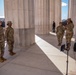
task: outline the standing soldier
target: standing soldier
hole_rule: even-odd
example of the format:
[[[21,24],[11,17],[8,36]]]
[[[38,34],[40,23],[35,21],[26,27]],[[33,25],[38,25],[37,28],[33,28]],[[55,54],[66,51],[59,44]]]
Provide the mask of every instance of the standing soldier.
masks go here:
[[[61,45],[64,33],[64,28],[61,21],[60,23],[59,21],[59,25],[56,29],[56,31],[58,42],[58,46],[60,46]]]
[[[55,31],[55,29],[56,25],[54,21],[53,22],[52,29],[54,33]]]
[[[12,23],[13,22],[9,21],[7,23],[8,28],[7,26],[5,34],[8,46],[9,52],[11,56],[15,54],[17,54],[13,52],[14,39],[14,29],[12,27]]]
[[[0,21],[0,62],[4,62],[6,59],[3,57],[4,53],[4,45],[5,43],[4,32],[2,25],[2,21]]]
[[[66,28],[66,38],[67,50],[69,50],[71,45],[71,39],[73,36],[73,31],[74,25],[70,17],[67,21],[67,24],[65,28]]]

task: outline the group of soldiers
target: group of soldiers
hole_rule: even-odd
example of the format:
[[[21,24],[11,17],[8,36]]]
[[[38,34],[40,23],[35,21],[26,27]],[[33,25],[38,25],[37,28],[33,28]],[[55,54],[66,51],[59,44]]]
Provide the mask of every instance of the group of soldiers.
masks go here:
[[[73,31],[74,25],[72,20],[70,19],[72,18],[68,18],[67,21],[67,25],[64,26],[61,21],[60,23],[59,21],[59,25],[56,29],[56,31],[58,42],[58,46],[61,46],[63,37],[65,32],[66,32],[66,36],[65,34],[66,38],[66,50],[70,50],[71,43],[71,39],[73,36]]]
[[[7,28],[4,30],[2,26],[2,21],[0,21],[0,62],[3,62],[7,60],[8,59],[6,59],[3,57],[4,53],[5,41],[7,41],[9,53],[12,57],[14,55],[17,54],[13,52],[14,38],[14,29],[12,27],[12,22],[10,21],[7,22]]]
[[[9,54],[12,56],[16,54],[16,53],[13,52],[14,38],[14,29],[12,27],[12,22],[10,21],[7,22],[7,29],[6,27],[5,32],[2,26],[2,21],[0,21],[0,62],[5,62],[3,61],[8,60],[3,57],[4,53],[5,40],[6,42],[7,40]],[[59,25],[56,29],[56,31],[58,42],[58,46],[61,46],[63,37],[66,30],[66,46],[67,44],[66,50],[69,50],[71,45],[71,39],[73,36],[73,31],[74,25],[71,19],[72,18],[68,18],[67,21],[67,25],[64,26],[61,21],[60,23],[59,21]]]

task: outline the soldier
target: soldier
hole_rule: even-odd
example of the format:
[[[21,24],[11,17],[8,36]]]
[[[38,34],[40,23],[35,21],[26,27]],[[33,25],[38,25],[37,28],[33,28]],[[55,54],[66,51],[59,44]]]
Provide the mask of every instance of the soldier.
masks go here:
[[[66,38],[67,50],[69,50],[71,45],[71,39],[73,36],[73,31],[74,25],[70,17],[68,20],[67,18],[67,24],[65,28],[66,30]]]
[[[5,43],[4,32],[2,25],[2,21],[0,21],[0,62],[4,62],[6,59],[3,57],[4,53],[4,45]]]
[[[58,45],[59,47],[62,43],[62,41],[64,33],[64,28],[61,21],[60,23],[59,21],[59,25],[56,29],[56,32],[58,41]]]
[[[52,29],[54,33],[55,31],[55,29],[56,25],[54,21],[53,22]]]
[[[15,54],[17,54],[13,52],[14,39],[14,29],[12,27],[12,23],[13,22],[9,21],[7,23],[8,28],[7,26],[5,34],[8,46],[9,52],[9,53],[11,56]]]

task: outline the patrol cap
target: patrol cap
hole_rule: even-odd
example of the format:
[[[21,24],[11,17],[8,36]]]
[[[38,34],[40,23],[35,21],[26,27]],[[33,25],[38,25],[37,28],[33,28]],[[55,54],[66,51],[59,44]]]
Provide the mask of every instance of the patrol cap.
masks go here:
[[[68,20],[72,23],[73,23],[70,17],[69,19],[68,17],[67,22]]]
[[[71,20],[71,18],[66,19],[69,20]]]
[[[12,24],[12,22],[10,21],[8,21],[7,24],[8,25]]]

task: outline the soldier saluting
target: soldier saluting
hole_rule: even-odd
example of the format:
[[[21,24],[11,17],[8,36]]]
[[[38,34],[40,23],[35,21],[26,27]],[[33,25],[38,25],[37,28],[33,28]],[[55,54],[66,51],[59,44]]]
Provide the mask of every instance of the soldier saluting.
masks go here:
[[[12,27],[12,23],[13,22],[9,21],[7,23],[8,28],[7,26],[5,34],[8,46],[9,52],[9,53],[11,56],[15,54],[17,54],[13,52],[14,40],[14,29]]]
[[[71,45],[71,39],[73,36],[73,31],[74,25],[70,17],[69,19],[68,17],[67,21],[67,25],[65,26],[66,32],[66,38],[67,50],[69,50]]]

